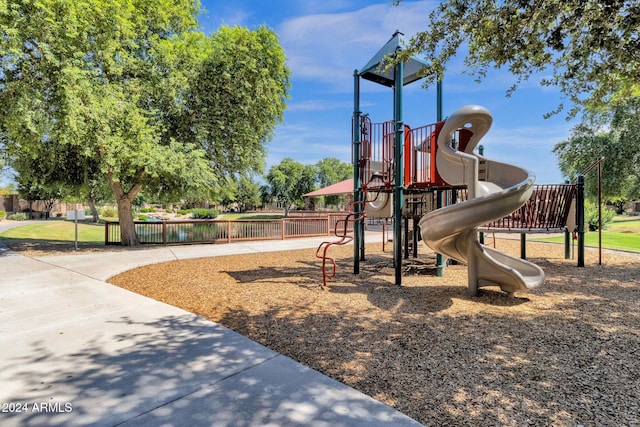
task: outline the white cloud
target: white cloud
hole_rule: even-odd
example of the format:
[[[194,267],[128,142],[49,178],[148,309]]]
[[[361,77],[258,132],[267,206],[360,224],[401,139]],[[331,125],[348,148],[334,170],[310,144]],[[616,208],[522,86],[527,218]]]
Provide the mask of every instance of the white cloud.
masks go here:
[[[319,81],[333,86],[334,90],[351,91],[353,86],[352,76],[354,69],[361,67],[381,48],[396,30],[400,30],[408,37],[425,28],[427,17],[434,4],[430,1],[422,1],[412,2],[406,1],[395,7],[389,2],[368,6],[354,11],[329,14],[317,14],[298,17],[283,22],[277,29],[288,59],[288,64],[292,70],[293,78]]]

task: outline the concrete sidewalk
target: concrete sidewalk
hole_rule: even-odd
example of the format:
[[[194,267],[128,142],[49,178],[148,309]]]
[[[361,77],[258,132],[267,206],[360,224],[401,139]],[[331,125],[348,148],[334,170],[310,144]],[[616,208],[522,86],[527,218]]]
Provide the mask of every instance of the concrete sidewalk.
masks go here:
[[[271,251],[317,247],[327,237],[281,241],[164,247],[144,250],[30,259],[13,253],[0,244],[0,426],[48,425],[251,426],[416,426],[420,424],[389,407],[349,387],[262,346],[224,327],[182,310],[105,283],[108,277],[137,266],[170,260],[241,253],[263,254]]]

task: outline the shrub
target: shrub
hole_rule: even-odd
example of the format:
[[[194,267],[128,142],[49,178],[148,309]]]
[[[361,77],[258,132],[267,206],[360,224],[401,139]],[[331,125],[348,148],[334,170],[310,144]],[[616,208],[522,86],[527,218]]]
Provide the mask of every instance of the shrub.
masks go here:
[[[2,210],[0,210],[0,220],[4,219],[6,215],[6,211]]]
[[[107,206],[106,206],[101,209],[101,216],[108,217],[116,217],[118,216],[117,209],[113,208],[115,207]]]
[[[149,213],[154,212],[154,208],[150,207],[144,207],[146,208],[141,208],[139,211],[143,213]]]
[[[178,211],[178,215],[186,215],[192,212],[192,209],[181,209]]]
[[[598,230],[598,222],[599,222],[597,206],[593,203],[589,201],[585,201],[585,224],[589,231],[594,231]],[[606,229],[610,224],[613,220],[615,216],[615,212],[613,210],[607,209],[604,203],[601,207],[602,225],[602,229]]]
[[[138,221],[147,221],[147,216],[142,214],[141,214],[137,216]]]
[[[173,210],[168,208],[164,210],[166,211],[165,212],[169,214],[173,213]]]
[[[193,209],[191,213],[194,219],[215,219],[220,213],[220,211],[215,209]]]
[[[20,221],[27,220],[27,214],[22,212],[21,213],[17,213],[10,215],[7,219],[16,221]]]

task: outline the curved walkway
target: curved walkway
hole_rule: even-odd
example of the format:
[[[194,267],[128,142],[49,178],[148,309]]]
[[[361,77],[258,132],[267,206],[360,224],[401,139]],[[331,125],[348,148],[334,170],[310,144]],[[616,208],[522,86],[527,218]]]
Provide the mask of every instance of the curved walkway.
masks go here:
[[[185,311],[108,284],[105,280],[115,274],[141,265],[179,259],[246,253],[264,254],[273,251],[316,247],[327,237],[279,241],[166,247],[144,250],[81,255],[28,258],[10,251],[0,241],[0,401],[0,426],[47,425],[220,426],[416,426],[420,424],[391,408],[345,385],[254,342],[220,325]],[[8,226],[0,222],[0,232]]]

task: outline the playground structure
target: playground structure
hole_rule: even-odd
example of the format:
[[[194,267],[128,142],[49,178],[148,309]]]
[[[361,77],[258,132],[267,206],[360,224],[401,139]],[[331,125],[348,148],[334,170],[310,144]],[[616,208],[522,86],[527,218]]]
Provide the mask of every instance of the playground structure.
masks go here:
[[[444,275],[445,256],[467,264],[469,269],[469,295],[476,295],[479,286],[497,285],[508,294],[537,286],[544,281],[544,273],[538,266],[524,259],[504,254],[481,243],[481,229],[493,232],[500,228],[506,216],[515,219],[534,191],[535,175],[518,167],[493,161],[476,154],[474,150],[491,125],[492,119],[488,111],[480,106],[465,106],[443,121],[441,87],[438,83],[437,122],[412,129],[402,121],[402,87],[420,79],[419,71],[426,65],[415,57],[391,67],[384,67],[388,57],[400,49],[400,33],[396,32],[380,51],[359,71],[354,72],[353,156],[354,172],[354,210],[350,215],[360,220],[354,222],[354,274],[359,274],[360,262],[365,260],[364,239],[364,217],[393,218],[393,255],[396,285],[401,285],[403,245],[405,258],[409,256],[410,240],[416,257],[419,235],[437,254],[437,275]],[[360,77],[394,89],[394,119],[381,123],[374,123],[360,111]],[[562,212],[554,230],[566,229],[566,222],[574,193],[565,192],[563,201],[554,205]],[[524,222],[524,216],[520,215],[520,227],[512,227],[523,233],[530,232],[542,223],[538,214]],[[324,242],[323,282],[326,286],[326,251],[330,245]],[[348,238],[345,231],[336,244],[344,244]]]

